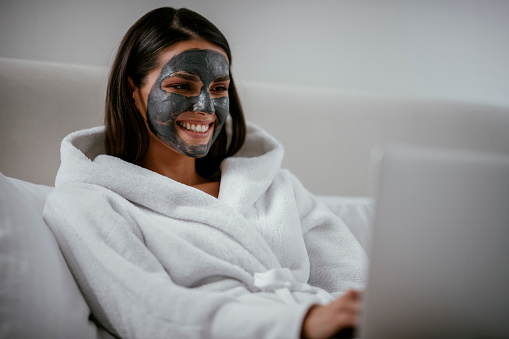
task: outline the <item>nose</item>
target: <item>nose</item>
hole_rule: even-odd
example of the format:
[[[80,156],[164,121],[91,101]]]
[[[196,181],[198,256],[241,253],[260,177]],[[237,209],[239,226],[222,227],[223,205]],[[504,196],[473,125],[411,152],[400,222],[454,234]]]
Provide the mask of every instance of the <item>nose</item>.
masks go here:
[[[212,99],[208,90],[202,90],[198,96],[198,100],[197,101],[193,106],[193,111],[196,112],[202,112],[206,113],[211,114],[215,113],[214,105]]]

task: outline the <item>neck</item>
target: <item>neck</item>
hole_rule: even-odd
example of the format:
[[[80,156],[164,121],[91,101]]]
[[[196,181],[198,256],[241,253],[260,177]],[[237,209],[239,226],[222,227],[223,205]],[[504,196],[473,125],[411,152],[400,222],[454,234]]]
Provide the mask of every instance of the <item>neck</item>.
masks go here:
[[[207,180],[201,177],[198,173],[195,168],[196,159],[179,153],[169,147],[156,137],[152,136],[151,137],[149,148],[145,157],[140,165],[145,168],[153,171],[167,177],[186,185],[193,186],[207,182]]]

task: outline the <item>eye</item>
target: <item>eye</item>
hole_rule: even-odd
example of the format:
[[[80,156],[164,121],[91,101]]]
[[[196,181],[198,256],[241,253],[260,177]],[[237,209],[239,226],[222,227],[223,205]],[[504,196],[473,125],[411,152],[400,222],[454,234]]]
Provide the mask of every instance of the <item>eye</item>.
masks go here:
[[[177,89],[178,90],[190,90],[191,88],[192,87],[188,84],[172,84],[174,85],[169,85],[168,87]]]
[[[228,91],[228,87],[224,85],[218,85],[211,88],[211,92],[212,92],[220,94]]]
[[[183,82],[167,81],[168,82],[163,82],[161,87],[167,92],[170,93],[176,93],[180,94],[189,95],[196,88],[191,83],[187,82]]]

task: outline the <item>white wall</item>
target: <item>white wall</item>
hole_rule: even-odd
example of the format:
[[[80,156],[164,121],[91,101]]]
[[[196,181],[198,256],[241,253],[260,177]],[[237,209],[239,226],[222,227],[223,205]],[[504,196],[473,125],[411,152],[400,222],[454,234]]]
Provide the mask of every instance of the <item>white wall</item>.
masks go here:
[[[20,58],[108,66],[117,45],[125,32],[134,21],[150,9],[166,5],[190,8],[199,12],[215,23],[225,34],[231,43],[234,56],[234,69],[237,79],[311,85],[323,85],[415,96],[428,96],[509,106],[509,0],[368,0],[262,1],[216,0],[201,1],[123,0],[106,1],[100,0],[75,1],[55,0],[0,0],[0,57]]]

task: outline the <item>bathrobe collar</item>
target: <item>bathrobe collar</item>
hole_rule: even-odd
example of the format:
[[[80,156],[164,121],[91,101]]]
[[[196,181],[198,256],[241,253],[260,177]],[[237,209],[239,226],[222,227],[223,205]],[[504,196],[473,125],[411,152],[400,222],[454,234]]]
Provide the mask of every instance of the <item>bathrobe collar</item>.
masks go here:
[[[104,135],[104,127],[97,127],[72,133],[62,140],[61,151],[61,165],[57,174],[55,187],[69,183],[84,183],[101,186],[121,196],[136,205],[176,219],[194,221],[209,225],[228,233],[251,252],[255,253],[260,263],[266,268],[279,266],[279,262],[255,227],[250,227],[244,215],[267,190],[278,173],[284,153],[283,148],[274,138],[260,128],[252,124],[248,124],[246,142],[240,151],[234,156],[224,160],[221,164],[221,177],[220,192],[217,199],[195,188],[183,184],[142,167],[105,154],[103,145]]]
[[[168,209],[176,209],[180,206],[192,204],[197,207],[213,205],[216,200],[229,205],[242,214],[249,209],[268,188],[273,181],[280,167],[284,152],[282,145],[262,129],[248,122],[245,144],[235,156],[225,159],[220,166],[222,172],[219,197],[217,199],[203,192],[141,167],[105,154],[103,145],[104,141],[104,127],[96,127],[71,133],[62,141],[61,150],[61,165],[56,178],[55,187],[68,182],[85,182],[105,187],[117,193],[127,199],[140,205],[157,211],[166,215]]]

